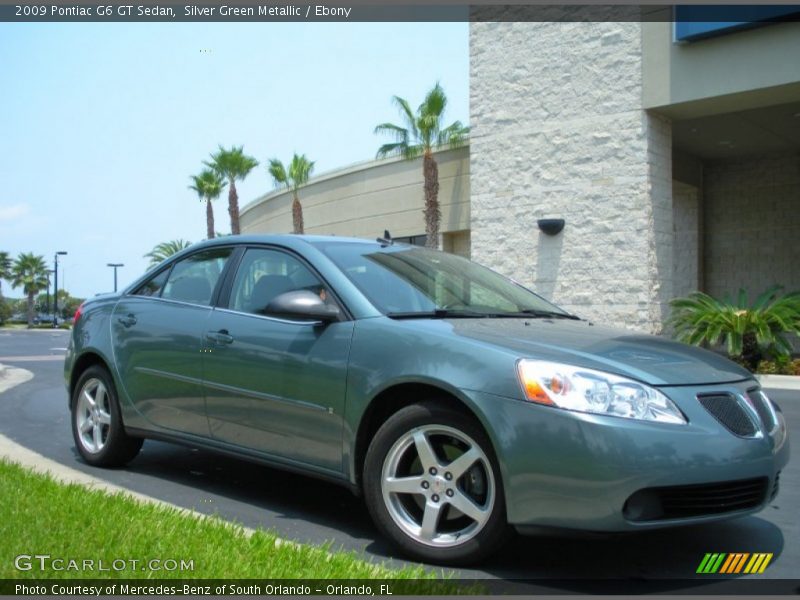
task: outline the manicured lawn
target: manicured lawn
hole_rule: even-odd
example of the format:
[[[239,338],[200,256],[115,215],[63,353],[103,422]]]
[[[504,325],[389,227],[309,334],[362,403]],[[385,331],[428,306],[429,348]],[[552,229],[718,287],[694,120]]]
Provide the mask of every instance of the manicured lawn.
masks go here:
[[[4,460],[0,462],[0,578],[84,578],[283,579],[287,578],[320,579],[441,579],[445,573],[419,567],[395,569],[369,563],[352,553],[317,547],[280,542],[272,533],[259,530],[249,537],[242,529],[212,518],[197,518],[171,508],[141,502],[121,494],[114,495],[73,484],[65,485]],[[15,557],[22,555],[48,554],[53,558],[102,561],[109,570],[104,572],[68,569],[68,563],[56,563],[65,570],[49,568],[42,572],[36,559],[32,569],[22,571],[15,569]],[[455,591],[451,583],[419,582],[418,593]],[[143,566],[151,559],[159,559],[164,567],[175,561],[175,570],[144,570]],[[122,571],[110,568],[114,560],[127,560]],[[179,570],[181,561],[192,561],[193,570]],[[141,561],[133,567],[130,558]]]

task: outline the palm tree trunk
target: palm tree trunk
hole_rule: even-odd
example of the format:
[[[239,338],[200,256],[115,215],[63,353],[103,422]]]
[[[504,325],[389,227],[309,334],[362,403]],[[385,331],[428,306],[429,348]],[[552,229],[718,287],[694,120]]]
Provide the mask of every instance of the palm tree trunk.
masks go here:
[[[206,209],[207,231],[207,239],[213,239],[215,236],[214,217],[212,203],[210,199],[206,197]]]
[[[234,180],[230,178],[229,193],[229,204],[228,211],[230,216],[231,228],[231,232],[234,236],[240,234],[239,212],[238,199],[238,195],[236,189]]]
[[[34,292],[28,292],[27,297],[27,324],[28,328],[32,328],[34,319]]]
[[[438,198],[439,185],[438,178],[438,166],[431,152],[427,150],[423,158],[424,183],[425,199],[424,215],[426,228],[426,248],[438,249],[439,245],[439,230],[441,217],[441,213]]]
[[[292,210],[293,222],[293,234],[304,234],[304,227],[303,210],[297,192],[293,192]]]

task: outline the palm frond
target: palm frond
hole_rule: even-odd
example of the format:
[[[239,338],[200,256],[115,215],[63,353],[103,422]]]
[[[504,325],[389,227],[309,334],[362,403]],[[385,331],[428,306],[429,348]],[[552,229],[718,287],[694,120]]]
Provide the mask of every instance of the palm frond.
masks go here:
[[[423,102],[419,107],[418,111],[420,115],[434,116],[437,120],[444,114],[447,103],[447,98],[439,82],[437,82],[433,88],[428,92]]]
[[[374,132],[376,134],[387,133],[394,136],[397,141],[403,141],[407,142],[409,138],[409,133],[408,129],[399,126],[391,123],[384,123],[375,127]]]
[[[279,159],[275,158],[270,160],[267,169],[270,176],[271,176],[276,187],[283,185],[288,185],[288,179],[285,167]]]
[[[158,244],[148,253],[144,255],[144,258],[150,258],[150,267],[160,264],[162,261],[188,247],[191,246],[191,242],[181,239],[178,239]]]
[[[774,286],[762,292],[752,304],[748,304],[748,295],[745,289],[740,289],[734,302],[727,294],[722,301],[701,292],[695,292],[686,297],[674,299],[671,303],[672,313],[669,322],[674,328],[677,340],[696,345],[712,345],[725,344],[726,350],[731,357],[743,357],[745,352],[750,353],[749,363],[753,363],[758,357],[753,357],[753,352],[776,356],[786,356],[792,349],[785,335],[800,335],[800,292],[794,292],[781,296],[779,287]]]
[[[407,100],[404,99],[398,96],[393,96],[392,101],[399,108],[401,115],[406,120],[407,126],[407,130],[408,128],[415,139],[418,135],[416,123],[416,118]]]
[[[438,146],[448,146],[451,148],[455,148],[464,145],[468,139],[469,131],[469,127],[464,126],[460,121],[456,121],[440,131],[438,136],[437,143]]]
[[[293,156],[289,166],[289,175],[295,190],[307,183],[313,170],[315,162],[308,160],[305,154],[299,155],[296,152]]]
[[[211,161],[205,161],[204,164],[229,181],[243,180],[260,163],[254,158],[243,153],[243,146],[232,146],[228,151],[220,145],[217,152],[211,154]]]

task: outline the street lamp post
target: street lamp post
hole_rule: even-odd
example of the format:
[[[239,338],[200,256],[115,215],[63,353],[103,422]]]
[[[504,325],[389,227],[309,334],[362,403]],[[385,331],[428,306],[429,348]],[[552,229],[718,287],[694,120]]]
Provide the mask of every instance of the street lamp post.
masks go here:
[[[58,325],[57,321],[58,301],[57,297],[58,289],[58,255],[67,255],[67,251],[56,251],[54,258],[54,304],[53,311],[54,309],[53,326],[55,329]]]
[[[51,276],[55,271],[51,269],[47,269],[47,281],[46,300],[46,304],[45,313],[49,315],[50,309],[50,292]]]
[[[117,292],[117,269],[124,266],[124,264],[122,263],[107,263],[107,267],[112,267],[114,270],[114,292]]]

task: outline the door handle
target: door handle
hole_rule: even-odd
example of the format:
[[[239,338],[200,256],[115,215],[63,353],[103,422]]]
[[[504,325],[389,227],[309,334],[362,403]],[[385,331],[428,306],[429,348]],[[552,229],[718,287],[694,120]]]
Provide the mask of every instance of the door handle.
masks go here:
[[[207,332],[206,336],[208,340],[216,342],[222,344],[229,344],[233,343],[234,339],[225,328],[221,330],[211,332]]]
[[[118,322],[127,328],[135,325],[137,321],[136,317],[132,314],[128,314],[127,316],[118,318]]]

